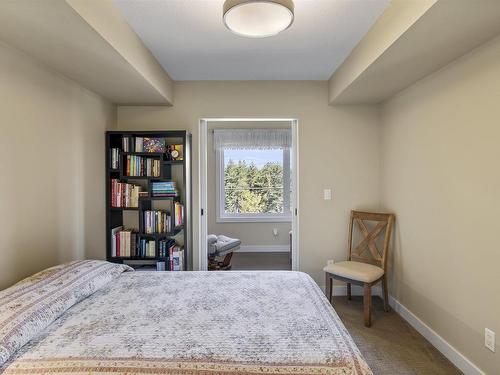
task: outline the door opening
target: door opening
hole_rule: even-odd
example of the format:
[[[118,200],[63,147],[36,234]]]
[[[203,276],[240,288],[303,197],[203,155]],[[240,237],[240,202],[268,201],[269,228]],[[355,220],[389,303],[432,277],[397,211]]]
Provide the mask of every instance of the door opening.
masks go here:
[[[202,270],[231,268],[236,269],[299,269],[298,193],[299,189],[298,168],[298,120],[279,118],[202,118],[199,123],[199,191],[200,213],[198,268]]]

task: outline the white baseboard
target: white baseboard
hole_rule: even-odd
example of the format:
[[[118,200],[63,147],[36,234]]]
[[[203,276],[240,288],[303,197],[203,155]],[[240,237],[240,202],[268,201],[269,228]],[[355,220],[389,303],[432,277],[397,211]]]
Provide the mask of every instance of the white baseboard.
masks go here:
[[[256,246],[248,245],[246,246],[242,245],[239,249],[234,252],[240,252],[238,253],[259,252],[267,253],[272,252],[290,252],[290,248],[289,245],[272,245]]]
[[[406,321],[448,359],[460,370],[466,375],[487,375],[467,358],[415,315],[397,300],[391,296],[389,298],[390,306]],[[346,285],[333,285],[333,296],[344,296],[348,293]],[[359,286],[352,285],[352,295],[363,295],[363,289]],[[372,289],[372,295],[382,297],[382,288],[378,286]],[[325,292],[325,285],[321,285],[320,288]]]
[[[427,325],[397,300],[391,296],[389,299],[391,307],[405,320],[447,358],[459,369],[466,375],[487,375],[450,344],[431,328]]]

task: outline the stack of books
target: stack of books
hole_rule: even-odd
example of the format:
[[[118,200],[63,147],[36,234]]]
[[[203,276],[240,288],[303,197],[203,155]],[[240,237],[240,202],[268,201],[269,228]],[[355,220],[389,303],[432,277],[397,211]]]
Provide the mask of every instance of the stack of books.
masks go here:
[[[150,240],[142,238],[141,238],[140,242],[139,240],[138,252],[137,256],[145,258],[148,257],[156,257],[156,245],[155,240]]]
[[[112,257],[127,257],[136,256],[136,244],[137,238],[135,230],[124,230],[122,226],[114,228],[111,232],[111,252]]]
[[[175,202],[174,205],[174,211],[175,215],[174,216],[175,220],[174,225],[175,227],[179,227],[183,225],[184,219],[183,221],[184,211],[184,207],[181,203],[177,202]]]
[[[124,136],[122,139],[122,148],[124,152],[143,152],[143,137],[134,137]]]
[[[170,214],[166,211],[160,210],[146,210],[143,212],[144,216],[144,233],[149,234],[157,234],[169,233],[172,231],[171,224],[171,218]]]
[[[135,143],[134,152],[143,152],[143,137],[135,137]]]
[[[122,139],[122,148],[124,152],[130,152],[130,147],[131,139],[133,138],[124,136]]]
[[[122,183],[117,179],[111,179],[111,203],[112,207],[137,208],[138,204],[139,197],[141,193],[142,187],[140,186],[126,183]]]
[[[155,197],[177,197],[178,195],[178,191],[176,187],[176,183],[173,181],[169,181],[165,182],[152,182],[152,196]]]
[[[124,152],[139,152],[162,153],[166,152],[165,138],[138,137],[134,137],[124,136],[122,140],[122,148]]]
[[[142,141],[142,144],[144,152],[157,153],[164,153],[166,152],[165,139],[163,138],[148,138],[144,137]]]
[[[166,258],[169,256],[169,249],[175,245],[175,241],[172,239],[163,239],[158,242],[159,252],[159,257]]]
[[[166,262],[164,261],[157,261],[156,264],[156,270],[159,271],[165,271],[166,269]]]
[[[111,169],[118,169],[119,167],[120,149],[118,148],[111,148]]]
[[[133,155],[127,155],[126,176],[144,176],[159,177],[161,169],[160,166],[160,160]]]
[[[178,246],[174,245],[169,248],[169,259],[170,271],[182,271],[184,268],[184,249]]]

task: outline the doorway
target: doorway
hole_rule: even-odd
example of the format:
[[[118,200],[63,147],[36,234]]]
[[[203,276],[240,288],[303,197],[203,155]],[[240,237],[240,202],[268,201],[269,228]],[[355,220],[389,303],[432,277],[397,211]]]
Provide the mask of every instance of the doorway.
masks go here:
[[[203,118],[199,124],[199,157],[200,161],[199,180],[200,222],[199,237],[199,270],[214,269],[213,255],[213,240],[238,240],[241,244],[233,243],[235,251],[227,250],[233,257],[232,263],[233,269],[288,269],[299,270],[298,227],[299,222],[298,197],[299,188],[298,169],[298,120],[285,118]],[[252,176],[252,181],[260,181],[260,184],[243,183],[242,174],[245,180]],[[271,240],[265,242],[265,236],[271,236]],[[254,240],[264,241],[264,246]]]

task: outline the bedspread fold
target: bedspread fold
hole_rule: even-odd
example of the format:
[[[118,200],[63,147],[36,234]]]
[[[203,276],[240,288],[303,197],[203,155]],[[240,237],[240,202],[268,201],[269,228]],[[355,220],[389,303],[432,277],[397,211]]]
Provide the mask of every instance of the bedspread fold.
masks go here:
[[[0,292],[0,366],[4,363],[20,348],[32,339],[70,308],[77,303],[101,289],[121,273],[133,269],[128,266],[95,260],[85,260],[83,261],[76,261],[50,268],[21,281],[13,286]]]

